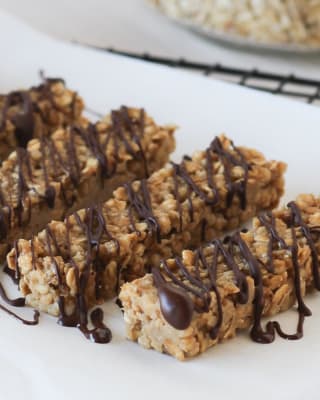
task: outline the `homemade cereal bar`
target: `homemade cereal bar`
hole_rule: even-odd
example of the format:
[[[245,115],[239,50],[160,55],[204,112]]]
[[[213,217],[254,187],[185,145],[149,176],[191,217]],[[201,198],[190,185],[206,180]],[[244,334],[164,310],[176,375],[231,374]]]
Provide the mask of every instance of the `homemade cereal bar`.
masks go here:
[[[58,317],[62,325],[76,326],[86,330],[87,312],[89,307],[115,295],[122,283],[144,275],[152,266],[156,266],[161,258],[175,255],[187,246],[195,246],[205,240],[209,240],[239,226],[261,210],[275,208],[283,192],[285,164],[275,161],[268,161],[256,150],[235,147],[224,135],[214,139],[206,151],[196,152],[192,158],[185,156],[180,164],[172,163],[154,173],[150,178],[126,184],[115,191],[112,198],[103,204],[73,213],[62,222],[53,221],[41,232],[30,240],[18,240],[7,258],[9,268],[13,269],[19,282],[20,290],[29,305]],[[122,298],[126,299],[124,290]]]
[[[0,160],[4,159],[19,146],[25,148],[28,142],[34,137],[47,136],[60,127],[64,127],[72,123],[83,121],[82,113],[84,106],[82,99],[77,94],[77,93],[66,88],[63,79],[51,79],[47,78],[38,87],[33,87],[28,90],[14,91],[8,94],[0,95]]]
[[[27,149],[19,148],[4,161],[0,169],[0,253],[2,260],[16,238],[31,238],[32,233],[42,229],[53,219],[63,219],[67,214],[96,202],[103,201],[110,197],[114,189],[128,180],[143,178],[164,165],[174,148],[173,126],[159,127],[143,110],[123,108],[114,111],[102,121],[89,125],[85,128],[77,125],[59,129],[50,136],[32,140],[27,144]]]
[[[148,274],[142,278],[123,285],[120,294],[128,338],[138,342],[144,347],[170,354],[180,360],[195,356],[222,341],[235,336],[238,330],[250,328],[252,340],[262,343],[269,343],[273,341],[276,333],[283,338],[291,340],[299,339],[303,333],[303,322],[305,317],[311,314],[302,298],[311,287],[320,290],[319,260],[320,250],[320,199],[310,195],[302,195],[285,208],[254,218],[252,230],[235,234],[223,240],[214,240],[209,244],[194,251],[184,250],[180,256],[163,261]],[[261,323],[261,316],[270,316],[290,308],[297,302],[299,317],[296,334],[288,334],[283,331],[278,322],[269,321],[264,329]]]

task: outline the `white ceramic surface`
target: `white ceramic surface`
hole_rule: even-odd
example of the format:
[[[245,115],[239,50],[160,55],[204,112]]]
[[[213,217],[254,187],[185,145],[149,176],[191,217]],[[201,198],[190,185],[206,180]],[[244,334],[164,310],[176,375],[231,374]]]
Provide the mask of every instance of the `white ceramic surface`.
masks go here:
[[[318,374],[320,362],[320,295],[308,296],[307,303],[314,315],[306,320],[304,339],[296,342],[287,342],[278,338],[272,345],[260,345],[252,342],[245,333],[191,361],[183,363],[167,356],[143,349],[124,339],[124,327],[120,311],[112,304],[105,305],[106,319],[113,332],[114,339],[108,346],[89,343],[77,330],[58,326],[55,319],[42,314],[40,326],[34,327],[24,326],[0,311],[0,400],[43,399],[153,399],[175,398],[192,399],[205,398],[222,400],[229,399],[263,400],[276,398],[295,400],[305,398],[318,399]],[[6,38],[0,40],[0,93],[38,82],[38,69],[43,68],[48,76],[60,76],[65,78],[70,87],[76,88],[92,109],[105,112],[122,104],[142,106],[161,123],[178,123],[176,160],[182,155],[205,147],[216,134],[225,130],[237,143],[259,148],[269,157],[282,159],[288,163],[286,201],[301,192],[318,192],[320,163],[319,153],[320,139],[320,113],[318,108],[264,94],[164,67],[152,65],[52,40],[36,32],[5,14],[0,12],[0,27],[8,33]],[[294,330],[297,316],[293,310],[278,317],[287,330]],[[30,317],[32,311],[27,309],[21,312]],[[6,287],[11,285],[6,279]]]

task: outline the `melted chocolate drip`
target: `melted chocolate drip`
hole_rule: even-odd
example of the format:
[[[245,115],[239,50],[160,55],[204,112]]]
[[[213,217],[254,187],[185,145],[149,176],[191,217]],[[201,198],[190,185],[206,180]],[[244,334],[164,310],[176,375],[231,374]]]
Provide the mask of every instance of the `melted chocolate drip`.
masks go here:
[[[33,320],[28,320],[24,319],[1,304],[0,305],[0,309],[8,314],[21,322],[26,325],[37,325],[39,321],[39,312],[35,310]],[[10,299],[7,294],[2,284],[0,282],[0,298],[8,304],[15,307],[23,307],[25,304],[25,299],[23,298]]]
[[[2,300],[3,300],[8,304],[15,307],[23,307],[25,304],[25,298],[19,297],[21,298],[11,299],[9,298],[2,284],[0,282],[0,296]]]
[[[122,106],[119,111],[113,111],[111,115],[113,124],[112,132],[114,132],[113,139],[115,143],[115,148],[118,148],[118,144],[116,142],[120,139],[123,143],[125,147],[127,152],[133,157],[142,160],[144,164],[145,172],[145,176],[148,178],[149,174],[145,154],[142,147],[141,140],[143,136],[144,132],[144,125],[145,117],[143,108],[140,111],[140,115],[139,120],[134,120],[129,117],[128,107]],[[139,149],[138,153],[136,152],[131,144],[127,139],[124,134],[124,130],[125,128],[128,132],[131,140],[137,145]],[[110,140],[108,137],[106,141]]]
[[[147,225],[151,232],[155,232],[158,244],[161,240],[160,226],[156,218],[153,213],[152,208],[150,195],[147,182],[144,178],[140,183],[138,191],[135,191],[130,183],[125,184],[124,186],[127,192],[129,203],[129,215],[130,223],[134,231],[139,232],[134,221],[133,210],[135,210],[139,218],[146,221]]]
[[[13,282],[13,283],[18,284],[18,281],[16,279],[16,273],[15,271],[10,269],[7,264],[7,262],[5,262],[3,270],[5,274],[6,274],[10,277]]]
[[[187,292],[183,290],[179,287],[171,284],[165,281],[158,268],[153,268],[153,275],[156,282],[160,304],[161,311],[165,318],[174,328],[182,330],[187,328],[190,324],[193,315],[194,305],[190,297]]]
[[[123,306],[121,300],[118,298],[116,298],[115,303],[121,310],[122,312],[123,310],[122,311]]]
[[[240,203],[243,210],[246,208],[247,199],[246,198],[246,190],[248,178],[248,174],[250,167],[246,161],[244,156],[238,148],[234,146],[233,142],[231,140],[231,148],[235,154],[223,148],[222,144],[218,137],[216,137],[211,144],[210,149],[213,153],[217,154],[224,166],[224,175],[228,192],[227,197],[227,207],[231,206],[233,199],[236,195],[239,197]],[[239,181],[233,182],[231,172],[233,166],[240,166],[244,171],[244,177]]]
[[[23,323],[25,325],[30,325],[28,326],[34,325],[38,325],[40,313],[36,310],[34,310],[34,313],[33,320],[27,320],[19,316],[15,313],[11,311],[7,308],[0,304],[0,309],[11,316]]]
[[[81,326],[80,324],[80,329],[85,336],[87,338],[96,343],[102,343],[102,344],[110,342],[112,338],[112,334],[110,330],[103,322],[103,311],[99,308],[98,308],[93,311],[92,312],[90,316],[91,321],[94,327],[94,329],[88,329],[86,325]]]
[[[88,135],[86,131],[82,128],[78,127],[73,128],[78,131],[87,145],[91,150],[92,153],[96,158],[98,160],[101,172],[101,177],[105,179],[110,178],[115,171],[114,169],[109,172],[108,161],[105,152],[105,147],[102,147],[99,138],[99,134],[97,130],[95,125],[90,124],[87,130],[91,133]]]
[[[312,261],[312,268],[314,284],[317,290],[320,290],[319,283],[319,263],[316,248],[309,228],[302,218],[300,210],[295,202],[291,202],[287,205],[291,212],[289,224],[291,229],[292,245],[288,246],[282,238],[278,235],[274,219],[270,218],[269,223],[265,220],[260,220],[267,230],[271,238],[270,242],[277,241],[281,248],[285,249],[291,252],[294,275],[294,281],[295,295],[297,300],[299,316],[296,333],[294,334],[287,334],[283,332],[278,322],[274,321],[270,321],[267,325],[267,330],[270,343],[275,339],[275,332],[277,332],[280,337],[290,340],[299,340],[303,335],[303,326],[304,318],[311,315],[311,312],[304,302],[302,296],[300,282],[300,267],[298,259],[298,244],[296,232],[296,227],[300,228],[301,232],[304,236],[311,251]],[[272,247],[269,245],[269,264],[272,259]],[[266,267],[268,271],[271,269],[270,267]]]
[[[66,218],[67,238],[66,242],[68,258],[66,261],[70,263],[74,270],[76,276],[77,296],[75,307],[71,314],[67,314],[65,308],[65,298],[61,293],[58,304],[59,304],[60,316],[57,322],[61,325],[71,327],[78,327],[81,332],[89,339],[98,343],[108,343],[112,336],[110,330],[103,323],[103,311],[99,309],[94,310],[91,314],[91,321],[95,329],[88,329],[88,309],[85,298],[89,277],[93,268],[95,275],[96,299],[99,300],[102,280],[101,275],[105,272],[99,259],[99,247],[103,236],[108,240],[114,241],[118,250],[119,244],[108,231],[102,212],[98,206],[94,206],[86,209],[86,213],[83,221],[75,211],[72,215],[77,224],[85,234],[87,245],[87,255],[84,267],[80,274],[80,268],[72,256],[70,233],[70,216]],[[48,247],[48,252],[54,266],[58,282],[58,286],[62,287],[62,280],[55,254],[64,257],[64,252],[60,248],[56,238],[49,225],[46,228],[46,240]],[[36,269],[36,261],[33,255],[32,260],[33,268]],[[18,249],[16,246],[16,253],[18,259]]]
[[[189,292],[198,300],[194,302],[194,310],[199,313],[208,312],[211,300],[210,291],[215,293],[217,305],[217,321],[214,327],[210,330],[209,334],[212,339],[216,338],[222,323],[222,305],[216,282],[216,278],[219,256],[223,257],[226,267],[233,272],[236,284],[239,289],[238,297],[236,301],[242,305],[248,302],[248,289],[245,271],[239,269],[234,250],[237,249],[237,255],[247,267],[247,273],[254,279],[255,291],[253,304],[254,308],[253,325],[251,331],[251,338],[255,341],[261,343],[270,343],[274,340],[276,331],[282,338],[290,340],[300,339],[303,335],[303,323],[306,316],[310,316],[311,312],[303,301],[300,283],[300,268],[298,254],[298,248],[297,229],[303,235],[311,251],[314,286],[319,290],[319,262],[315,245],[312,234],[319,231],[309,227],[304,221],[299,208],[295,202],[290,202],[287,207],[290,214],[288,225],[291,231],[292,244],[288,245],[284,239],[278,234],[275,218],[271,212],[259,217],[260,224],[265,227],[270,237],[268,248],[268,263],[263,265],[269,273],[273,273],[272,253],[275,245],[291,253],[294,278],[294,286],[299,315],[296,334],[287,334],[282,330],[279,323],[275,321],[267,322],[266,329],[262,329],[261,322],[264,307],[263,292],[263,283],[260,262],[253,254],[239,233],[234,234],[224,241],[214,240],[211,245],[212,253],[212,260],[210,264],[200,248],[196,251],[194,263],[195,269],[191,273],[179,257],[175,257],[175,263],[178,269],[178,274],[172,272],[166,262],[162,260],[162,272],[158,269],[153,269],[154,284],[157,288],[162,312],[167,322],[177,329],[185,329],[190,325],[192,317],[191,307],[186,308],[182,313],[181,299],[187,298]],[[200,271],[206,270],[209,282],[205,283],[201,278]],[[177,315],[169,310],[179,309]],[[176,298],[171,292],[175,293],[177,289],[179,294]],[[169,278],[169,282],[165,280],[163,273]],[[163,291],[163,285],[171,289]]]

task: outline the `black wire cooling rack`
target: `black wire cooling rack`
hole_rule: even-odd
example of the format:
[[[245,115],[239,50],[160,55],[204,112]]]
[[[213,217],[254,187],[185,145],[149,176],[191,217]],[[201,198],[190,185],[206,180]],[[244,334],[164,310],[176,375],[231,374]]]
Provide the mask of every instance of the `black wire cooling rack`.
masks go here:
[[[264,72],[257,69],[243,69],[230,67],[217,63],[211,65],[204,63],[189,61],[182,58],[173,59],[165,57],[154,56],[147,53],[140,54],[136,53],[122,51],[111,48],[99,48],[99,50],[107,51],[114,54],[121,55],[150,62],[201,73],[209,77],[212,77],[230,82],[236,83],[243,86],[274,94],[292,98],[311,104],[320,106],[320,80],[309,79],[292,75],[283,75]]]

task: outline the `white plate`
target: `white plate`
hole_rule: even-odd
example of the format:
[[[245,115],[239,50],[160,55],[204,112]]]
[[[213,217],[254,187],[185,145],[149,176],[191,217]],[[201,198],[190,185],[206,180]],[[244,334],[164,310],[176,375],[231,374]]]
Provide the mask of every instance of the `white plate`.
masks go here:
[[[113,332],[114,340],[108,345],[91,344],[76,329],[59,327],[54,318],[42,314],[40,326],[32,327],[23,326],[5,314],[0,312],[0,399],[11,399],[78,399],[143,399],[149,397],[154,400],[168,398],[175,395],[186,400],[199,398],[260,400],[277,398],[294,400],[303,398],[318,399],[318,382],[320,343],[320,295],[308,296],[307,303],[314,315],[306,320],[304,338],[296,342],[287,342],[278,338],[272,345],[261,345],[251,342],[247,334],[243,334],[191,361],[183,363],[167,356],[146,350],[124,339],[124,326],[120,311],[112,304],[105,305],[106,319]],[[122,104],[143,106],[161,123],[178,123],[181,128],[177,136],[178,147],[175,157],[206,147],[215,134],[225,131],[238,143],[261,149],[269,157],[285,160],[288,164],[286,201],[301,192],[319,192],[320,150],[320,111],[314,107],[171,69],[58,42],[43,36],[10,17],[0,13],[1,40],[0,92],[31,85],[38,81],[38,69],[43,68],[49,76],[61,76],[86,99],[88,105],[97,111],[105,112]],[[278,317],[285,328],[294,329],[297,316],[293,310]],[[32,310],[22,310],[28,317]]]

